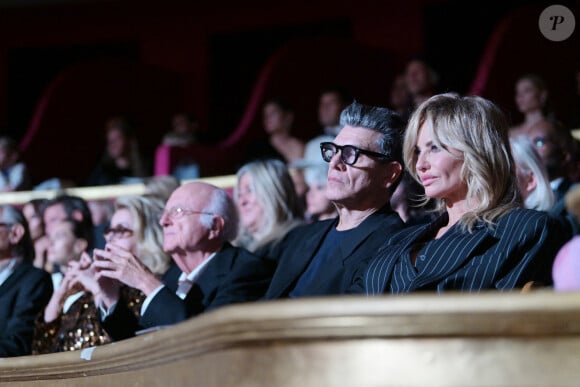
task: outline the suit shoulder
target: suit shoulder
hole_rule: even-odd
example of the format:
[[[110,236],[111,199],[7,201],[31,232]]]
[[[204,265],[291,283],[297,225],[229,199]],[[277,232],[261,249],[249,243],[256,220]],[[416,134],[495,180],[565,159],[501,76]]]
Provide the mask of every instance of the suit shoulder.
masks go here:
[[[497,223],[497,231],[506,230],[510,231],[514,229],[520,229],[524,228],[531,229],[540,229],[556,227],[556,220],[546,212],[530,209],[519,208],[511,211],[501,217]]]
[[[30,280],[45,281],[52,282],[50,274],[44,270],[38,268],[29,263],[22,263],[21,269],[23,274],[27,276],[29,281]]]
[[[499,219],[498,224],[506,224],[518,220],[543,221],[548,222],[550,218],[548,212],[522,208],[517,208],[510,211],[504,215]]]

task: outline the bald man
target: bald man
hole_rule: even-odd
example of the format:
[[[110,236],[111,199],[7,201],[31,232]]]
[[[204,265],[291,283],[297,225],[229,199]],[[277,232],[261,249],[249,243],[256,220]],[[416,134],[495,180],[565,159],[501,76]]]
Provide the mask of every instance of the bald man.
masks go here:
[[[160,280],[147,269],[138,258],[126,251],[111,244],[104,250],[94,250],[97,258],[93,264],[100,276],[117,280],[144,293],[145,297],[139,322],[123,304],[118,302],[118,292],[104,290],[104,325],[111,337],[117,340],[132,336],[139,330],[174,324],[201,313],[210,305],[222,285],[227,274],[236,267],[241,266],[261,272],[265,263],[245,249],[233,247],[229,242],[236,238],[238,227],[238,214],[234,203],[226,192],[212,185],[200,182],[193,182],[181,186],[174,191],[168,200],[160,222],[164,232],[163,249],[171,255],[176,265]],[[262,295],[268,285],[267,281],[250,289],[244,288],[245,296],[252,300]]]

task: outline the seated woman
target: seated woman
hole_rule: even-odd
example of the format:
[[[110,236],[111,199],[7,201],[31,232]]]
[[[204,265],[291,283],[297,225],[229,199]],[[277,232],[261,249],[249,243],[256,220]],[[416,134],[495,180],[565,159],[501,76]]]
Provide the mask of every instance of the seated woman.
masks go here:
[[[106,144],[104,155],[94,168],[86,182],[87,186],[95,186],[127,183],[139,181],[150,174],[140,152],[137,138],[131,123],[126,117],[113,117],[107,121],[105,126]]]
[[[524,136],[519,136],[510,139],[511,150],[516,166],[516,173],[518,189],[524,201],[524,207],[541,211],[549,211],[553,206],[555,202],[554,194],[551,188],[546,169],[534,145],[531,140]]]
[[[486,289],[511,289],[523,286],[527,281],[536,281],[547,285],[551,283],[551,265],[558,250],[570,236],[560,230],[557,223],[546,213],[521,208],[517,191],[514,164],[510,154],[506,120],[500,110],[491,102],[479,97],[460,97],[454,94],[445,94],[432,97],[419,106],[412,116],[404,138],[404,161],[411,175],[423,185],[426,199],[436,199],[440,216],[426,224],[409,227],[389,238],[374,258],[354,276],[353,292],[380,293],[398,293],[422,290],[452,290],[475,291]]]
[[[328,199],[326,195],[328,168],[328,164],[320,166],[314,166],[305,169],[304,174],[305,180],[308,187],[306,195],[306,218],[311,222],[325,220],[334,218],[338,216],[336,208],[332,202]]]
[[[302,158],[305,145],[303,141],[291,134],[294,118],[294,113],[292,107],[284,100],[280,98],[273,98],[266,101],[263,106],[262,113],[262,122],[264,131],[268,137],[267,141],[257,141],[251,144],[247,152],[248,160],[277,158],[284,161],[290,163]]]
[[[5,136],[0,136],[0,192],[7,192],[27,190],[32,188],[30,178],[26,164],[20,160],[20,154],[17,143],[12,138]]]
[[[286,166],[282,161],[273,159],[253,161],[242,166],[237,173],[237,184],[234,188],[234,198],[240,214],[240,232],[235,244],[244,247],[260,256],[268,256],[271,249],[289,230],[303,222],[303,214],[294,188],[294,184]]]
[[[55,241],[49,252],[53,259],[58,259],[61,266],[66,265],[65,276],[59,288],[55,292],[42,317],[38,320],[33,347],[33,353],[46,353],[75,350],[110,342],[114,335],[106,331],[101,323],[100,309],[96,306],[110,307],[112,294],[119,295],[117,299],[129,308],[137,318],[144,298],[137,290],[124,287],[112,280],[96,280],[94,271],[91,267],[91,258],[83,251],[86,244],[78,222],[72,221],[63,221],[51,235]],[[104,232],[107,244],[114,244],[142,257],[142,262],[154,273],[161,275],[167,271],[171,258],[162,251],[162,230],[158,221],[163,211],[163,203],[158,199],[142,197],[120,197],[115,204],[115,210],[110,225]]]
[[[547,118],[547,109],[548,91],[544,80],[539,76],[535,74],[525,74],[517,80],[515,88],[515,101],[519,112],[523,114],[524,118],[522,122],[510,128],[509,127],[509,134],[511,138],[519,135],[525,135],[532,127],[549,125]]]

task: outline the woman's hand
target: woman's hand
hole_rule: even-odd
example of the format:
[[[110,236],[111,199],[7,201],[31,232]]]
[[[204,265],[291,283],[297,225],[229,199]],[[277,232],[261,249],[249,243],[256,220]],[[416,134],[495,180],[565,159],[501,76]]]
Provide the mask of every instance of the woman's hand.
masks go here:
[[[128,251],[120,247],[113,244],[107,244],[105,250],[95,249],[95,260],[93,264],[97,271],[97,278],[100,280],[106,278],[117,280],[129,286],[140,290],[147,296],[162,284],[157,278],[138,258]]]

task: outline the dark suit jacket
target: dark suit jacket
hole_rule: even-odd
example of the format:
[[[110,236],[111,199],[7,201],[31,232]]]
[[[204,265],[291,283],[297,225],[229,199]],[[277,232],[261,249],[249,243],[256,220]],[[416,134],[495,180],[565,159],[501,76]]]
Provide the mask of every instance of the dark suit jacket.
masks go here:
[[[53,288],[50,275],[45,271],[35,268],[30,263],[22,262],[17,266],[13,272],[0,287],[0,357],[30,355],[32,339],[35,325],[35,320],[39,314],[46,306],[52,294]]]
[[[226,244],[212,259],[196,281],[184,300],[176,296],[177,282],[181,272],[175,265],[163,277],[164,286],[152,299],[140,321],[136,322],[129,312],[125,302],[119,302],[113,313],[106,318],[104,322],[105,328],[111,337],[116,340],[133,336],[136,331],[154,327],[174,324],[204,312],[216,297],[220,288],[224,285],[225,278],[234,268],[243,267],[258,269],[263,265],[262,260],[244,249]],[[253,294],[247,294],[246,298],[255,300],[265,291],[265,284]]]
[[[367,267],[360,271],[350,292],[364,292],[374,294],[386,292],[398,293],[419,290],[436,290],[440,292],[446,290],[477,291],[487,289],[507,290],[522,286],[527,282],[533,280],[547,285],[551,284],[551,270],[553,259],[569,236],[561,230],[561,225],[546,213],[532,210],[516,209],[501,217],[493,230],[481,223],[471,234],[461,231],[460,226],[456,224],[437,240],[432,239],[439,227],[448,223],[446,213],[430,224],[408,228],[395,236],[381,248],[378,254]],[[410,251],[421,242],[427,242],[419,249],[415,265],[410,262]]]
[[[314,285],[306,295],[310,296],[321,295],[340,294],[344,292],[349,283],[345,283],[344,278],[349,278],[352,273],[361,262],[371,257],[378,247],[383,244],[386,238],[402,229],[404,225],[398,214],[390,209],[386,209],[374,213],[362,222],[351,235],[349,239],[340,241],[339,252],[332,264],[321,269]],[[329,231],[337,225],[339,219],[332,219],[298,227],[291,231],[277,248],[274,254],[279,254],[278,265],[264,299],[268,300],[288,297],[299,279],[309,265]]]
[[[550,209],[549,214],[556,218],[556,220],[560,221],[566,229],[570,231],[574,235],[580,234],[580,224],[574,215],[570,212],[566,206],[565,196],[570,191],[580,186],[578,183],[574,183],[568,179],[564,179],[564,181],[558,186],[557,190],[553,191],[555,195],[556,201],[553,207]]]

